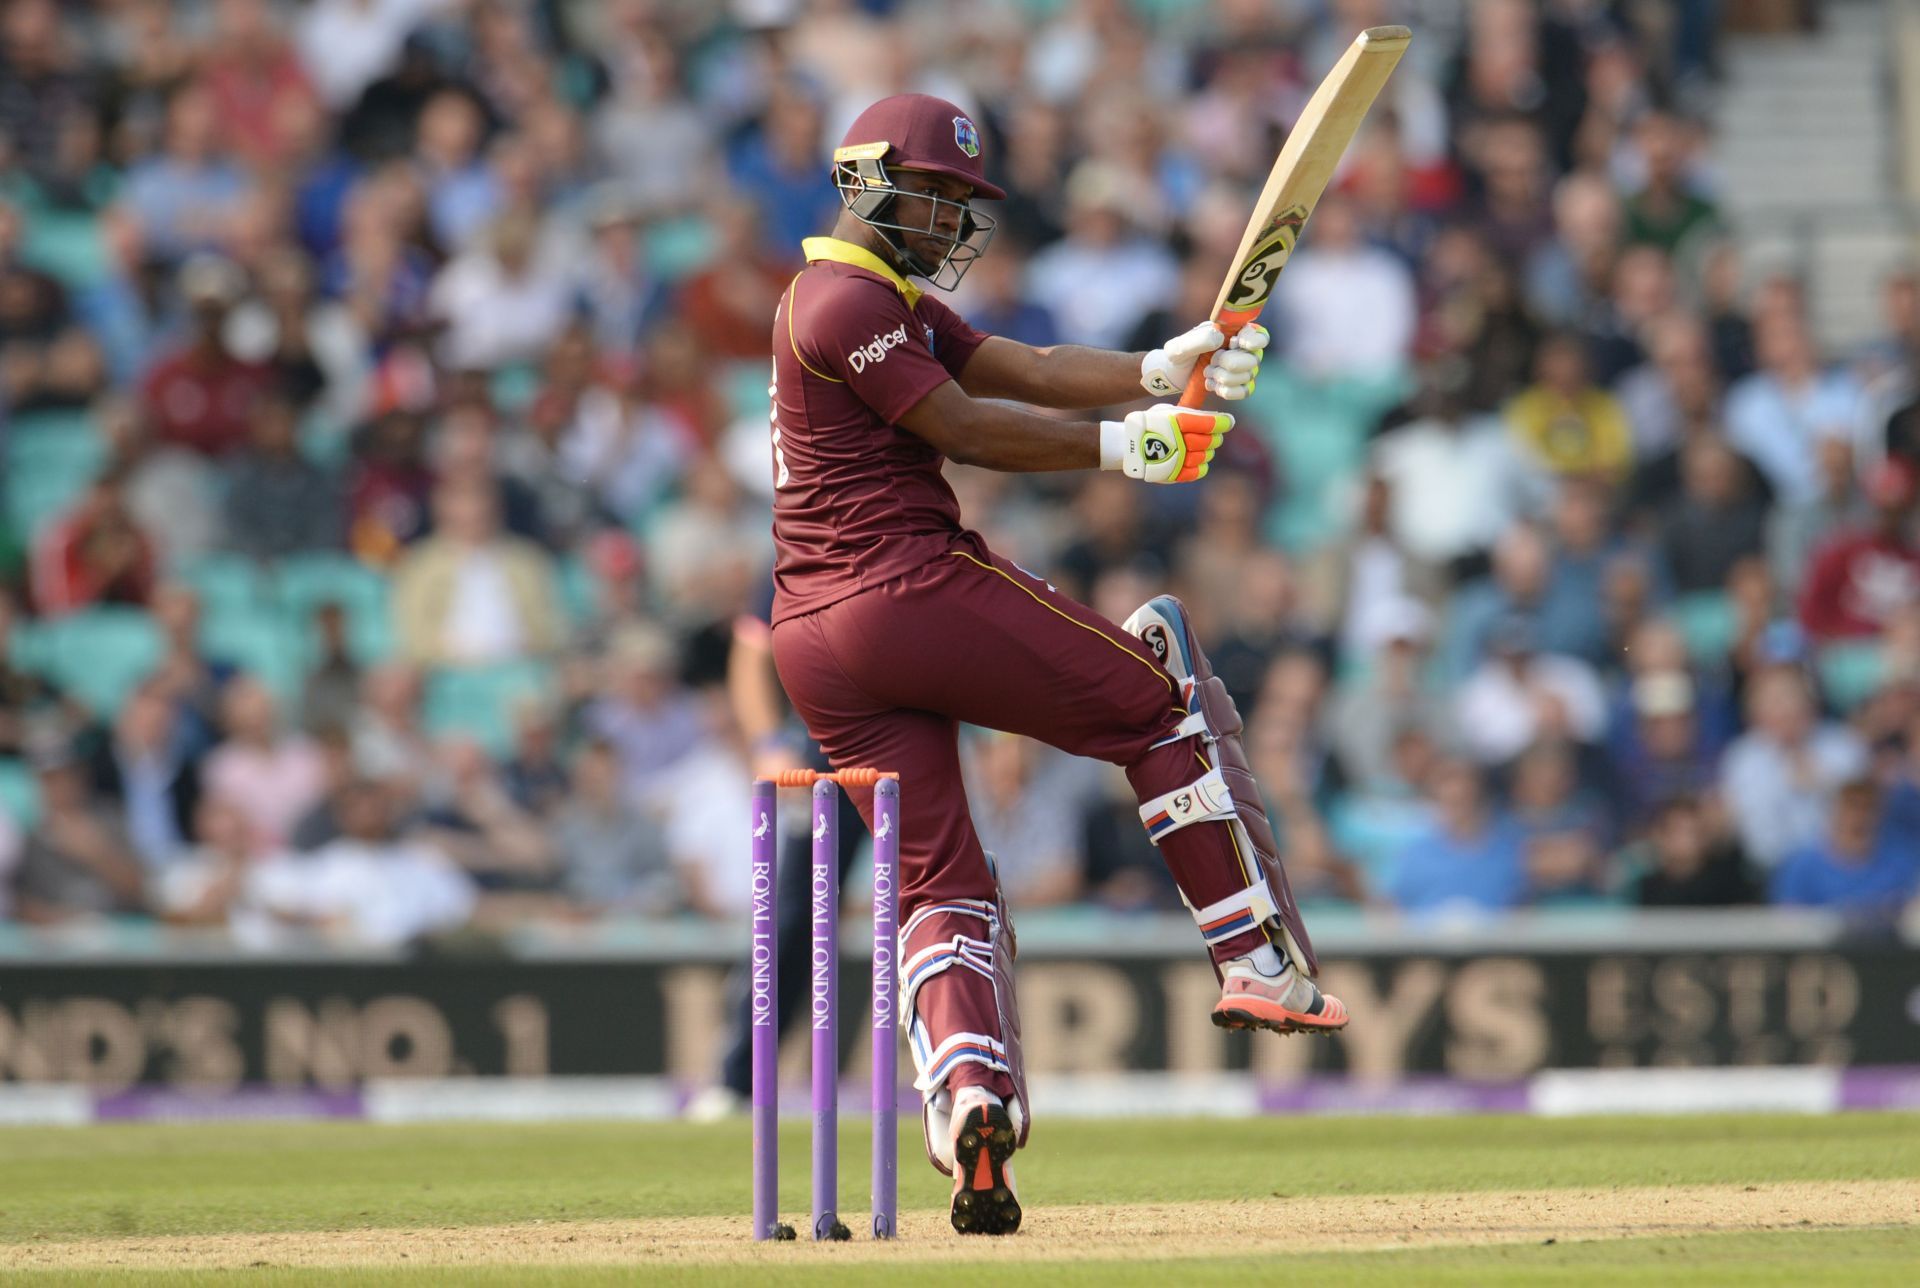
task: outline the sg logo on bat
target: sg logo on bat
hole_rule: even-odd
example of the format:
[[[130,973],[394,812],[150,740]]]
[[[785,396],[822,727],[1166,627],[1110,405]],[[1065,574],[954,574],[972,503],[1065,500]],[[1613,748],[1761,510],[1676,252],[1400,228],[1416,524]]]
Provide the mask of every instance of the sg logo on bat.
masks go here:
[[[1309,212],[1305,206],[1296,204],[1277,213],[1269,225],[1269,232],[1256,245],[1241,269],[1224,305],[1225,310],[1237,312],[1256,312],[1264,305],[1295,246]]]

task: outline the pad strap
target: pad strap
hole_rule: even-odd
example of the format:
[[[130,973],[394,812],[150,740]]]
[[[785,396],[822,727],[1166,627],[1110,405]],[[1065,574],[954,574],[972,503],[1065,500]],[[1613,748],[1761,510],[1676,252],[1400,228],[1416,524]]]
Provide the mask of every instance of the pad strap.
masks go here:
[[[977,1063],[1001,1072],[1011,1072],[1004,1043],[989,1035],[962,1032],[951,1035],[929,1051],[925,1025],[916,1022],[910,1034],[911,1050],[920,1074],[914,1085],[923,1095],[934,1091],[943,1085],[954,1067],[964,1063]]]
[[[1139,812],[1151,840],[1157,846],[1164,836],[1192,824],[1236,817],[1235,805],[1221,769],[1216,767],[1191,784],[1167,793],[1141,806]]]
[[[1189,737],[1200,735],[1211,745],[1215,740],[1203,711],[1196,710],[1184,718],[1170,735],[1152,744],[1149,750],[1154,750]]]
[[[1264,883],[1248,887],[1195,911],[1193,915],[1205,941],[1210,944],[1219,942],[1251,929],[1278,915],[1278,910],[1268,886]]]

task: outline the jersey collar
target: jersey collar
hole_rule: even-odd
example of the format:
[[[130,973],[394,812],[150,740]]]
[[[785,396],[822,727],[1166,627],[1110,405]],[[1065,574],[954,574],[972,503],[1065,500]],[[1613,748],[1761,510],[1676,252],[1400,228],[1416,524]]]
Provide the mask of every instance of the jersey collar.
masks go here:
[[[874,273],[889,282],[900,292],[909,308],[915,307],[923,292],[907,280],[883,260],[864,247],[834,237],[810,237],[802,241],[803,254],[809,263],[825,260],[844,264]]]

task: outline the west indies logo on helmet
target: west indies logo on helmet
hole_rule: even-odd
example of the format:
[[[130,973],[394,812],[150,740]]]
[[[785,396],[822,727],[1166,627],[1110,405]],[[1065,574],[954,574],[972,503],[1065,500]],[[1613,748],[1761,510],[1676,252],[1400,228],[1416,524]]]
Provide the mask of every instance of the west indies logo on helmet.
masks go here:
[[[901,94],[882,99],[868,108],[853,122],[833,156],[835,183],[846,209],[880,234],[900,267],[940,289],[952,290],[990,242],[996,221],[971,209],[971,197],[1002,200],[1006,192],[986,179],[980,159],[981,135],[972,120],[955,104],[928,94]],[[960,200],[900,185],[901,172],[920,172],[960,180],[969,186],[970,194]],[[907,245],[907,236],[945,246],[936,257]]]

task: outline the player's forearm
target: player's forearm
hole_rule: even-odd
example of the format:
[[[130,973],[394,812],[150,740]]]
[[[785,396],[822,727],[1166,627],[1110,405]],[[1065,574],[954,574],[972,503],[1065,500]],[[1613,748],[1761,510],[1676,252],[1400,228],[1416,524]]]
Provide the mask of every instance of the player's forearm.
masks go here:
[[[967,393],[977,398],[1001,398],[1054,409],[1086,409],[1133,401],[1145,396],[1140,381],[1142,356],[1075,345],[1059,345],[1037,348],[994,336],[978,349],[965,369],[960,383]]]
[[[972,397],[951,380],[937,387],[904,415],[899,423],[952,461],[1004,472],[1042,472],[1097,468],[1101,462],[1099,426],[1091,423],[1063,421],[1044,416],[1018,405]]]
[[[963,435],[959,435],[943,453],[956,462],[997,471],[1014,473],[1066,471],[1097,468],[1100,464],[1100,427],[1095,423],[1057,420],[1008,403],[976,402],[977,413]]]

